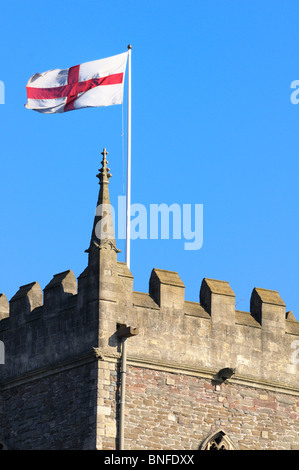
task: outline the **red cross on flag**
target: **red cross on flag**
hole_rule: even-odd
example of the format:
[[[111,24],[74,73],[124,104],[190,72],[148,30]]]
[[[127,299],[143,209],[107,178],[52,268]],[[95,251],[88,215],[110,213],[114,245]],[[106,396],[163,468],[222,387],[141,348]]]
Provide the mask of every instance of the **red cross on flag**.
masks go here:
[[[81,64],[64,70],[58,69],[48,71],[40,74],[38,73],[31,77],[28,82],[26,87],[27,91],[27,99],[26,108],[34,110],[42,113],[60,113],[88,107],[108,106],[122,103],[125,71],[127,61],[128,51],[111,57]]]

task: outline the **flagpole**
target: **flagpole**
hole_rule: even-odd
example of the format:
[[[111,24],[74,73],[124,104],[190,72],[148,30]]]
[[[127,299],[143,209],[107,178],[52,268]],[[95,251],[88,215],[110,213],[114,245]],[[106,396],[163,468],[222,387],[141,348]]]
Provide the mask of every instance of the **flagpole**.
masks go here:
[[[131,51],[132,47],[130,44],[127,46],[128,50],[128,118],[127,141],[127,196],[126,200],[127,204],[126,211],[126,264],[130,270],[130,237],[131,239],[130,230],[130,217],[131,195]]]

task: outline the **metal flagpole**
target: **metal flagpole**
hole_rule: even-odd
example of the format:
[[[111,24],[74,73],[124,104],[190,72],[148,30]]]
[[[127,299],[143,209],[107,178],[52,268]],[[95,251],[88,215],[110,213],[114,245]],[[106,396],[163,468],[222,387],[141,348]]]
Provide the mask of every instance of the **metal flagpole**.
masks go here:
[[[130,270],[130,217],[131,195],[131,51],[132,47],[130,44],[127,46],[128,50],[128,117],[127,140],[127,195],[126,200],[127,204],[126,211],[126,264]]]

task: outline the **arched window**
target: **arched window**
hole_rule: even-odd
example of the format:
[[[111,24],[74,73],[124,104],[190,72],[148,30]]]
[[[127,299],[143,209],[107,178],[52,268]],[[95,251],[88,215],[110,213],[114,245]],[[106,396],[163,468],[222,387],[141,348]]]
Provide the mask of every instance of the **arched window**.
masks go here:
[[[222,429],[220,429],[214,432],[205,439],[201,445],[201,450],[234,450],[235,448],[231,440],[230,439]]]

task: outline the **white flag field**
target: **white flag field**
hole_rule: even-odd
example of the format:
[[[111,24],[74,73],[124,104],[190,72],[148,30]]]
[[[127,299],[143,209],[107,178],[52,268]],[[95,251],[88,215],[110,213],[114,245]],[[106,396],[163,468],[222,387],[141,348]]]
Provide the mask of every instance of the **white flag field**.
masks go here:
[[[27,92],[27,99],[26,108],[34,110],[42,113],[61,113],[73,110],[89,107],[109,106],[123,103],[123,95],[125,72],[128,55],[128,51],[114,56],[77,65],[64,70],[60,69],[50,70],[43,73],[37,73],[30,78],[26,86]]]

